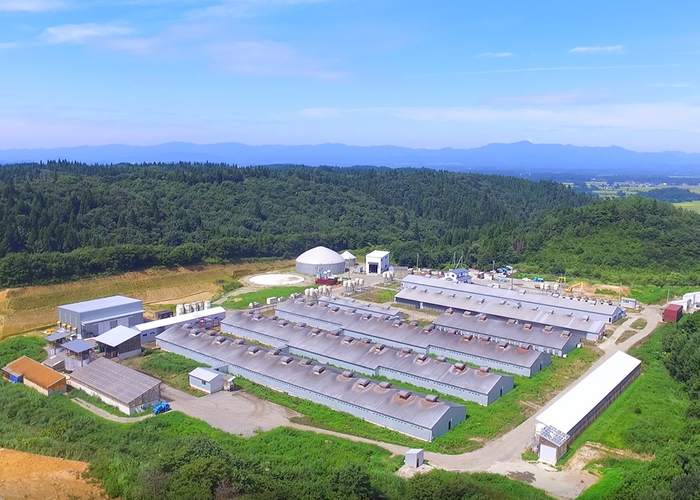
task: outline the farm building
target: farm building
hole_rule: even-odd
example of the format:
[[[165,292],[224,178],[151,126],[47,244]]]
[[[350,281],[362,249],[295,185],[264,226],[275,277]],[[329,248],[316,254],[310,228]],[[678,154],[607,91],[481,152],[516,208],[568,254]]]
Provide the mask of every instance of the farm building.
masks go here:
[[[457,283],[415,275],[408,275],[402,281],[402,288],[422,291],[427,299],[433,296],[428,293],[443,294],[450,297],[466,297],[487,302],[492,302],[527,308],[537,308],[545,310],[552,310],[556,313],[567,314],[591,320],[612,323],[625,316],[626,312],[623,308],[593,299],[588,300],[549,295],[525,290],[511,290],[466,283]],[[430,302],[417,300],[413,297],[413,302],[402,302],[417,307],[422,307]]]
[[[134,328],[140,332],[141,338],[141,343],[154,342],[157,335],[169,328],[186,324],[191,323],[201,328],[208,328],[214,326],[218,326],[219,322],[225,318],[226,312],[223,307],[215,307],[211,308],[161,319],[144,323],[134,326]]]
[[[378,250],[374,250],[366,255],[366,274],[381,274],[389,270],[390,264],[390,252]]]
[[[68,383],[71,387],[82,390],[98,398],[108,405],[116,407],[125,414],[130,415],[140,412],[147,406],[152,405],[160,401],[160,381],[152,377],[103,357],[100,357],[93,362],[74,371],[70,376]]]
[[[54,356],[60,352],[64,351],[63,344],[68,341],[70,337],[70,333],[66,331],[60,332],[55,332],[45,337],[45,339],[49,345],[47,349],[49,356]]]
[[[451,269],[446,272],[444,279],[448,281],[463,283],[471,283],[472,281],[471,277],[467,269],[463,268],[454,268],[456,269]]]
[[[120,325],[100,335],[94,339],[99,348],[99,351],[104,353],[106,358],[117,358],[121,360],[140,355],[141,353],[141,339],[139,331],[135,329],[126,327]]]
[[[336,252],[328,248],[322,246],[318,246],[303,253],[296,259],[296,271],[301,274],[317,276],[322,276],[332,274],[342,274],[345,270],[345,259]]]
[[[274,316],[263,316],[250,311],[233,313],[222,324],[222,330],[233,335],[284,349],[288,353],[313,359],[323,363],[354,371],[369,376],[381,376],[409,383],[423,388],[458,397],[484,405],[488,405],[513,388],[513,377],[492,373],[488,368],[474,369],[459,363],[455,364],[447,362],[445,358],[432,358],[422,353],[415,353],[410,349],[397,349],[365,339],[361,340],[341,335],[337,332],[330,332],[278,319]]]
[[[554,465],[568,449],[568,445],[574,440],[596,419],[639,374],[641,370],[641,361],[623,352],[617,352],[558,400],[536,417],[536,438],[539,445],[540,461]]]
[[[87,365],[93,361],[93,353],[96,346],[92,343],[81,339],[77,339],[65,343],[61,346],[65,349],[61,354],[64,359],[64,366],[66,371],[72,371],[83,366]]]
[[[675,323],[679,321],[683,314],[683,306],[678,304],[670,304],[664,309],[663,314],[663,322],[671,322]]]
[[[490,318],[482,314],[477,315],[467,312],[460,314],[449,309],[432,323],[437,329],[462,335],[472,335],[477,338],[506,343],[517,346],[532,346],[532,349],[558,356],[563,356],[576,347],[579,343],[579,338],[572,335],[570,331],[551,326],[537,327],[530,323],[523,323],[513,319],[507,320],[500,318]]]
[[[397,303],[425,309],[440,311],[452,310],[459,313],[470,312],[474,314],[483,314],[488,318],[512,319],[538,327],[552,326],[568,330],[573,335],[582,340],[599,341],[603,339],[605,330],[605,322],[558,312],[553,309],[539,306],[527,307],[508,303],[494,302],[442,293],[409,288],[404,288],[394,297]]]
[[[477,338],[472,335],[459,335],[439,330],[433,325],[423,329],[415,322],[406,322],[386,316],[378,318],[365,314],[343,311],[334,307],[324,307],[300,300],[286,302],[277,306],[276,313],[279,318],[333,331],[337,330],[344,334],[360,339],[366,339],[400,348],[410,348],[417,352],[431,355],[440,356],[525,376],[531,376],[550,364],[551,356],[544,352],[537,351],[527,346],[518,347],[504,342],[499,343]]]
[[[328,307],[337,307],[342,310],[349,310],[378,317],[387,315],[393,318],[402,318],[402,312],[389,306],[380,306],[365,302],[359,301],[355,299],[350,299],[335,297],[322,296],[317,299],[320,305]]]
[[[28,357],[23,356],[2,368],[3,378],[13,383],[22,383],[47,396],[56,393],[66,392],[66,378],[63,374],[59,373]]]
[[[349,269],[353,267],[357,264],[357,260],[355,256],[347,250],[340,254],[343,258],[345,261],[345,267]]]
[[[158,335],[157,342],[161,348],[213,366],[226,365],[229,373],[277,390],[318,403],[336,410],[354,415],[368,421],[423,440],[429,441],[447,432],[466,418],[466,410],[464,406],[441,400],[437,397],[394,388],[390,383],[361,378],[351,371],[340,370],[284,354],[278,349],[267,350],[247,343],[240,339],[232,339],[221,336],[213,331],[208,332],[182,327],[174,327]]]
[[[97,336],[119,325],[129,327],[143,323],[143,301],[122,296],[113,296],[104,298],[60,306],[58,308],[58,317],[59,327],[77,334],[78,338],[87,338]]]
[[[224,390],[230,390],[231,385],[235,377],[226,374],[216,370],[202,367],[197,367],[188,374],[190,387],[191,387],[204,392],[210,394]]]

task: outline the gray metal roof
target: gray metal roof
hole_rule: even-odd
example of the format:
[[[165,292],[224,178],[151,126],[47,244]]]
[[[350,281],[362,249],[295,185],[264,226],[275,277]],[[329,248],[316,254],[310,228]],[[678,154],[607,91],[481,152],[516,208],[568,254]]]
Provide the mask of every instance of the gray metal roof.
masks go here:
[[[82,313],[99,310],[112,307],[126,305],[131,305],[138,306],[140,310],[143,301],[136,299],[118,295],[114,296],[97,299],[59,306],[60,307],[67,310],[78,313]]]
[[[389,306],[381,306],[374,304],[353,299],[347,299],[343,298],[322,296],[318,300],[321,305],[326,305],[329,307],[338,307],[344,310],[351,310],[376,316],[388,315],[394,317],[402,317],[402,312]]]
[[[504,300],[515,305],[519,303],[542,307],[555,307],[570,310],[579,316],[592,315],[611,317],[621,311],[620,306],[611,305],[601,302],[572,300],[562,296],[558,297],[530,292],[523,290],[510,290],[484,286],[475,284],[450,282],[421,276],[409,275],[402,280],[403,288],[409,288],[413,286],[419,289],[431,288],[437,290],[441,289],[447,294],[455,293],[459,294],[470,295],[474,298],[498,302]]]
[[[284,354],[280,354],[278,350],[261,349],[241,341],[235,342],[230,338],[215,334],[203,333],[195,334],[183,327],[173,327],[158,335],[157,340],[161,346],[167,349],[161,342],[166,342],[211,357],[224,363],[255,372],[282,383],[290,384],[316,393],[334,399],[431,430],[452,408],[459,408],[466,412],[465,406],[442,400],[430,401],[422,394],[413,392],[405,399],[399,396],[400,389],[394,387],[382,388],[378,382],[367,379],[368,383],[365,387],[357,383],[361,380],[355,375],[348,377],[343,375],[344,371]]]
[[[140,335],[140,331],[124,326],[120,325],[94,338],[95,341],[112,347],[115,347],[135,337]]]
[[[449,312],[442,315],[433,322],[436,326],[446,329],[454,329],[476,334],[508,339],[515,342],[536,345],[556,349],[563,349],[571,340],[571,335],[561,328],[549,327],[537,327],[531,324],[512,320],[506,320],[502,318],[487,318],[467,312],[463,314]]]
[[[92,343],[82,339],[78,339],[67,342],[61,345],[67,350],[76,353],[81,353],[89,350],[95,347]]]
[[[71,335],[70,332],[65,331],[67,332],[56,332],[46,337],[45,338],[46,341],[51,342],[62,339],[67,338]]]
[[[488,394],[506,376],[467,367],[456,369],[452,363],[442,361],[417,353],[408,353],[396,348],[379,345],[375,342],[357,340],[316,328],[303,327],[291,322],[282,322],[272,317],[237,312],[227,318],[226,325],[235,327],[238,333],[245,337],[244,331],[249,331],[277,338],[283,343],[322,356],[339,360],[376,371],[379,366],[483,394]]]
[[[160,381],[152,377],[105,358],[101,357],[89,364],[81,367],[72,372],[70,379],[75,380],[125,405],[129,405],[150,390],[160,385]]]
[[[550,325],[577,332],[599,334],[605,330],[605,322],[594,319],[586,320],[579,316],[573,316],[557,312],[551,308],[529,305],[520,307],[516,304],[485,301],[474,298],[470,298],[432,291],[424,292],[420,289],[404,288],[396,295],[396,299],[401,299],[432,304],[461,311],[468,311],[486,314],[487,316],[521,320],[525,322],[541,325]]]
[[[226,377],[223,373],[203,367],[197,367],[188,374],[189,376],[208,382],[212,381],[219,377]]]
[[[517,366],[533,367],[540,361],[543,353],[510,345],[503,347],[494,342],[490,342],[447,333],[436,329],[423,328],[414,323],[409,323],[388,318],[370,318],[366,315],[308,304],[301,300],[294,301],[290,300],[278,305],[277,310],[278,314],[290,313],[296,316],[308,318],[310,324],[314,319],[335,324],[346,333],[351,332],[356,336],[365,336],[385,339],[419,348],[425,350],[431,346],[439,347],[468,355],[497,360]]]

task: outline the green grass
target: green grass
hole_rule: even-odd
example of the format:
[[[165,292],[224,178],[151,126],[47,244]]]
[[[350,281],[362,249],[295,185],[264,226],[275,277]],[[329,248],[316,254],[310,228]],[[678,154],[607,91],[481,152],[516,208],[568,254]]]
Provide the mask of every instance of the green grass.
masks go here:
[[[380,303],[393,302],[394,298],[399,291],[380,288],[373,287],[373,288],[367,291],[353,296],[354,299],[365,301]]]
[[[132,368],[139,370],[159,379],[174,388],[199,397],[204,395],[203,391],[198,391],[190,387],[188,373],[194,369],[201,366],[205,366],[204,364],[173,353],[157,350],[149,354],[127,359],[121,363]]]
[[[644,329],[647,325],[647,321],[643,318],[639,318],[634,321],[630,326],[634,329],[640,330]]]
[[[619,292],[618,292],[614,290],[606,289],[596,288],[594,292],[595,295],[602,295],[611,296],[616,298],[619,296]]]
[[[636,330],[626,330],[616,339],[615,344],[619,344],[624,342],[639,332]]]
[[[442,399],[464,404],[467,408],[467,420],[430,443],[425,443],[364,421],[360,419],[299,398],[246,381],[241,384],[246,390],[262,398],[293,409],[304,416],[298,423],[334,431],[411,447],[418,446],[430,451],[454,454],[462,453],[479,448],[484,440],[500,436],[525,421],[536,410],[519,402],[526,401],[541,406],[579,377],[600,356],[600,352],[589,348],[571,350],[567,359],[553,357],[552,364],[531,378],[515,376],[515,389],[486,407],[448,395],[440,395]],[[395,385],[421,393],[435,393],[426,389],[402,382],[394,381]],[[379,380],[389,380],[382,377],[372,377]]]
[[[117,408],[107,404],[98,398],[78,389],[72,389],[64,395],[70,399],[80,399],[97,407],[115,416],[131,418],[132,417],[139,417],[148,414],[150,410],[145,410],[142,412],[132,415],[128,415],[122,412]]]
[[[698,286],[681,286],[661,287],[650,285],[645,286],[636,286],[631,289],[631,296],[644,304],[661,304],[666,303],[667,297],[671,300],[677,297],[681,297],[685,293],[697,290]]]
[[[284,287],[272,287],[261,290],[239,294],[230,298],[221,305],[228,309],[244,309],[248,308],[249,304],[253,302],[258,302],[264,306],[267,298],[274,297],[287,297],[293,293],[303,293],[308,286],[286,286]]]
[[[675,206],[681,208],[689,210],[700,213],[700,200],[697,201],[687,202],[674,203]]]
[[[40,362],[47,358],[46,352],[43,348],[47,345],[46,341],[41,337],[17,337],[6,340],[0,343],[0,368],[22,356],[26,356]]]

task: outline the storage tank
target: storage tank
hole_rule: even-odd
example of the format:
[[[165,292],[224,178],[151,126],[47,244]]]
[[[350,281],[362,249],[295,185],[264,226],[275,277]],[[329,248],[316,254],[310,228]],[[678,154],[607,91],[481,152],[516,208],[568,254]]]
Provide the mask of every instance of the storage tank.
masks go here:
[[[322,246],[318,246],[303,253],[296,259],[296,269],[298,273],[317,276],[322,276],[326,274],[340,274],[344,272],[345,268],[345,259],[336,252],[328,248]]]
[[[184,314],[185,309],[183,304],[177,304],[176,306],[176,310],[175,312],[176,316],[180,316],[180,315]]]

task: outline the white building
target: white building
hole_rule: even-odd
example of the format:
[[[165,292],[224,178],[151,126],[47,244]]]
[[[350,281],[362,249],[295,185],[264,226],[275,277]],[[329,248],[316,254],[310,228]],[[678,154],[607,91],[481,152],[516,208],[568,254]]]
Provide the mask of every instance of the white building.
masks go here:
[[[346,263],[345,259],[338,253],[328,248],[322,246],[318,246],[303,253],[296,259],[296,271],[301,274],[317,276],[322,276],[330,274],[341,274],[345,271]]]
[[[210,394],[226,389],[229,389],[235,377],[210,368],[198,367],[193,370],[188,374],[190,387],[204,392]]]
[[[378,250],[375,250],[366,255],[366,274],[380,274],[389,270],[390,264],[389,265],[390,256],[390,252]]]
[[[641,372],[641,361],[623,352],[617,352],[563,396],[536,417],[535,437],[539,445],[539,460],[554,465],[566,453],[569,444],[577,438]]]
[[[353,254],[346,250],[341,255],[345,260],[345,262],[346,268],[350,269],[356,265],[357,261],[356,257]]]
[[[76,334],[80,338],[87,338],[100,335],[118,326],[132,327],[143,322],[143,305],[141,300],[120,296],[114,296],[65,305],[57,307],[59,328],[68,330]]]
[[[472,281],[471,277],[467,269],[463,268],[457,268],[455,269],[451,269],[445,273],[445,280],[450,281],[462,283],[471,283]]]

